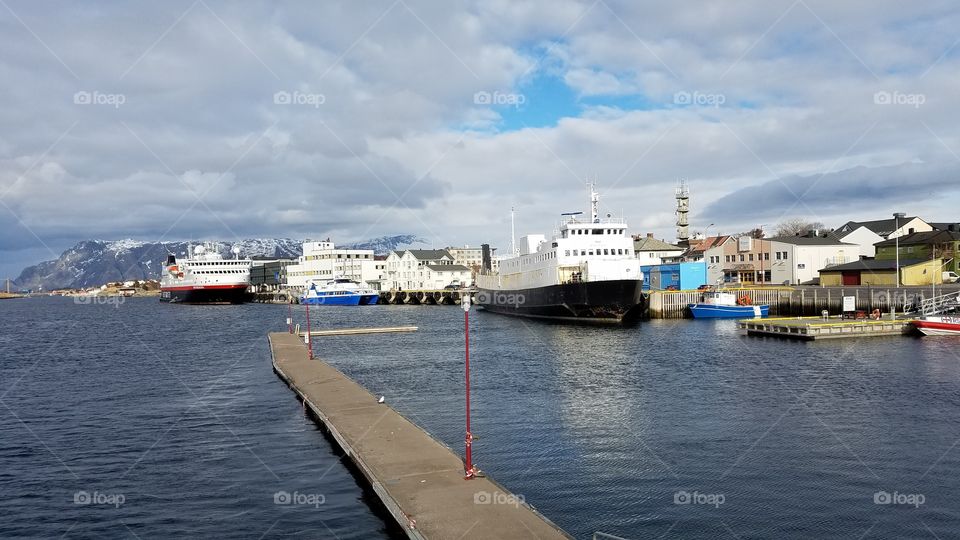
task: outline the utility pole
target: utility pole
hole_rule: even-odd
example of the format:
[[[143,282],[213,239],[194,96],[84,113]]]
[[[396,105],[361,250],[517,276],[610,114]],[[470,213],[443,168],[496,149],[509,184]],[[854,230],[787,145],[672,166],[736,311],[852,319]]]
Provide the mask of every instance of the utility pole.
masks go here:
[[[899,220],[905,217],[905,213],[898,212],[893,214],[895,221],[895,230],[894,232],[895,236],[896,266],[896,287],[901,288],[900,266],[899,239]]]

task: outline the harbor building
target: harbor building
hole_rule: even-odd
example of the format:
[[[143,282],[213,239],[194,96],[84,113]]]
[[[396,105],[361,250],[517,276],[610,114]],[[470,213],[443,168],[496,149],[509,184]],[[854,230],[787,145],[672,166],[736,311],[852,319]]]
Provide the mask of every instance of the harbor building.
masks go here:
[[[707,283],[766,285],[785,285],[809,283],[819,277],[819,270],[825,267],[842,264],[859,258],[859,246],[844,243],[829,235],[822,235],[817,231],[812,231],[806,235],[786,236],[758,239],[746,235],[706,250],[704,254],[707,265]]]
[[[462,247],[449,247],[445,249],[453,258],[453,264],[468,267],[471,271],[474,277],[479,273],[482,267],[482,247],[475,247],[466,246]],[[493,262],[498,260],[495,254],[496,248],[490,248]]]
[[[770,262],[764,261],[771,272],[770,276],[772,283],[796,285],[814,282],[820,277],[820,269],[843,264],[860,259],[860,246],[840,241],[830,235],[823,235],[816,231],[811,231],[808,235],[776,237],[769,239],[770,249]]]
[[[638,235],[633,236],[634,253],[640,261],[641,266],[645,266],[658,265],[669,262],[673,262],[681,256],[684,252],[684,248],[656,239],[652,233],[648,233],[644,236]]]
[[[824,286],[876,286],[897,287],[897,261],[893,259],[863,259],[844,264],[820,269],[820,283]],[[942,273],[940,269],[942,259],[927,260],[915,259],[900,259],[899,264],[901,276],[901,284],[907,286],[916,286],[936,284],[942,283]]]
[[[831,234],[835,239],[845,243],[855,244],[860,247],[859,257],[875,257],[875,244],[882,241],[892,239],[917,232],[924,232],[933,230],[933,226],[918,217],[905,217],[898,219],[892,218],[888,219],[862,222],[850,221],[834,230]]]
[[[689,262],[644,266],[640,268],[643,275],[643,283],[642,287],[644,291],[673,290],[694,290],[707,284],[706,271],[706,263],[702,262]]]
[[[749,236],[742,236],[709,248],[703,252],[703,257],[707,265],[707,282],[713,284],[773,284],[771,261],[773,248],[769,240],[753,238]]]
[[[442,289],[451,285],[466,286],[472,283],[473,276],[470,268],[461,264],[456,264],[454,256],[446,249],[439,250],[412,250],[394,251],[389,254],[385,261],[385,272],[381,282],[382,290],[431,290]]]
[[[255,256],[252,260],[250,271],[250,276],[251,284],[257,292],[277,291],[283,287],[287,282],[287,267],[292,264],[296,263],[296,259],[279,259],[259,257]]]
[[[718,247],[735,240],[732,236],[721,235],[711,237],[691,239],[687,248],[679,257],[680,261],[685,262],[697,262],[704,261],[704,255],[707,250]]]
[[[948,230],[917,232],[900,237],[896,239],[878,242],[875,246],[877,260],[896,260],[898,245],[901,262],[905,259],[915,259],[928,260],[939,258],[949,261],[944,264],[942,271],[952,271],[960,274],[960,230]]]
[[[289,288],[301,291],[305,290],[309,282],[330,280],[336,277],[349,279],[372,288],[382,279],[382,271],[378,273],[377,266],[384,263],[375,261],[374,250],[346,249],[336,248],[333,242],[327,241],[307,241],[303,243],[303,255],[298,258],[296,263],[286,266],[287,284]]]

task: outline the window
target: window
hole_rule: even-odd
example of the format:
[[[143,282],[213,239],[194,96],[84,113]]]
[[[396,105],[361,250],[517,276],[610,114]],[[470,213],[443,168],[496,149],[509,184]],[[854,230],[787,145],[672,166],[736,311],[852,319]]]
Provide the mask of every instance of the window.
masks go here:
[[[781,252],[777,251],[779,252],[776,252],[776,260],[781,260],[782,258]]]
[[[764,259],[765,261],[769,261],[770,259],[770,254],[769,252],[765,252],[764,254],[763,252]]]
[[[589,256],[593,256],[594,255],[594,251],[593,250],[589,250],[588,253]]]
[[[783,253],[783,259],[786,260],[788,259],[788,253],[789,252],[785,251]]]
[[[565,256],[570,256],[571,254],[570,250],[565,250]]]
[[[739,261],[741,262],[745,262],[745,256],[742,254],[740,254],[739,257]]]
[[[604,255],[609,255],[609,249],[604,249],[603,252]]]
[[[754,255],[755,254],[751,253],[749,255],[749,261],[752,262],[754,261]]]

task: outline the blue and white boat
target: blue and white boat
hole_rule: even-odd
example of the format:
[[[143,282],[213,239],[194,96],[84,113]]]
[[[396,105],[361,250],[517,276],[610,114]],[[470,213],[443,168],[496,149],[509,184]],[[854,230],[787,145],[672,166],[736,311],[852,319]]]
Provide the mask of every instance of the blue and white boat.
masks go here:
[[[702,319],[713,318],[756,318],[767,317],[769,313],[769,305],[753,305],[748,295],[738,298],[733,293],[720,291],[708,291],[703,294],[701,302],[688,305],[694,318]]]
[[[319,284],[315,282],[311,282],[305,294],[300,297],[300,304],[323,305],[366,305],[377,304],[380,295],[375,290],[361,287],[359,283],[343,278],[336,278]]]

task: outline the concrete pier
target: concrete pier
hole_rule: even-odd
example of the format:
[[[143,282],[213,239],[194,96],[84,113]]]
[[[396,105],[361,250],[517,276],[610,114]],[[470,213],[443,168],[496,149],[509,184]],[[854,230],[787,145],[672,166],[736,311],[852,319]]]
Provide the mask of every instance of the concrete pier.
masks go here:
[[[320,360],[310,360],[303,342],[297,335],[286,333],[270,333],[269,337],[274,371],[298,394],[355,464],[390,513],[411,538],[448,539],[571,538],[565,532],[489,478],[464,479],[464,463],[457,454],[385,404],[379,404],[376,397],[344,374]]]
[[[815,317],[799,318],[744,319],[738,322],[738,327],[746,332],[747,336],[763,336],[807,340],[894,336],[909,335],[913,330],[910,319],[882,319],[878,320],[866,319],[845,320],[838,318],[825,319]]]

